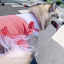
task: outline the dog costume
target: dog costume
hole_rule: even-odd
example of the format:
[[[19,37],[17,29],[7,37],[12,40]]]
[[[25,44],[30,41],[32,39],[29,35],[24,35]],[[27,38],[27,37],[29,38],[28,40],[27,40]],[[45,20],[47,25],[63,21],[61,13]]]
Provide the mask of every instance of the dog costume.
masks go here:
[[[18,45],[27,45],[28,47],[28,43],[25,39],[24,41],[22,36],[18,36],[18,35],[22,35],[25,36],[25,38],[30,37],[29,38],[33,36],[37,36],[38,38],[39,30],[39,26],[37,21],[33,14],[29,13],[26,14],[21,14],[13,15],[1,16],[0,19],[0,34],[3,35],[10,37],[11,39],[15,39],[15,43]],[[27,36],[28,37],[26,37],[26,36]],[[20,40],[20,38],[21,38],[21,39]],[[16,41],[16,39],[17,39],[17,40]]]

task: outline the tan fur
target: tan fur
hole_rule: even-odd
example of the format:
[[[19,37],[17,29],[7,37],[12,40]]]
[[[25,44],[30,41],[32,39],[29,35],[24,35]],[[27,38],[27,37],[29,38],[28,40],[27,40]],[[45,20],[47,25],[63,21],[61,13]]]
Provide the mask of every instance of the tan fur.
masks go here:
[[[31,54],[32,56],[32,52],[28,52],[16,50],[13,50],[11,51],[6,54],[2,56],[0,56],[0,60],[1,64],[6,64],[4,63],[9,64],[30,64],[30,62],[32,59]]]
[[[48,15],[48,10],[50,6],[51,5],[37,5],[37,6],[30,8],[30,12],[34,14],[39,22],[43,22],[41,23],[44,27],[45,26],[45,22],[48,18],[47,19]],[[42,28],[44,28],[43,26]],[[47,16],[47,17],[46,18],[46,16]],[[45,18],[45,19],[44,20],[44,18]]]
[[[33,13],[37,19],[39,23],[39,25],[43,25],[41,27],[41,29],[45,29],[46,28],[48,23],[51,19],[51,17],[52,15],[57,13],[57,10],[52,11],[54,12],[49,12],[49,11],[52,7],[51,6],[53,5],[44,4],[40,4],[42,5],[39,5],[32,7],[29,9],[30,13]]]

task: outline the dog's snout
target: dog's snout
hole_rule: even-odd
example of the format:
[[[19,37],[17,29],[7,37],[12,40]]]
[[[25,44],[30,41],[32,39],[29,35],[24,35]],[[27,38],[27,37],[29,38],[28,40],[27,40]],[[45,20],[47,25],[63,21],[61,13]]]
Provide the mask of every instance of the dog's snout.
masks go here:
[[[64,21],[63,20],[62,25],[64,25]]]
[[[59,15],[57,13],[56,17],[59,18]]]

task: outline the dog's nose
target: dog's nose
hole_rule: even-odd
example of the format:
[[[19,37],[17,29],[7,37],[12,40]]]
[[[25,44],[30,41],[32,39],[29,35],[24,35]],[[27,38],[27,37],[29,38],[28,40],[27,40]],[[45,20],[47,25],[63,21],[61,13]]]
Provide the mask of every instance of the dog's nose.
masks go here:
[[[59,16],[56,17],[59,18]]]
[[[64,21],[63,20],[62,25],[64,25]]]

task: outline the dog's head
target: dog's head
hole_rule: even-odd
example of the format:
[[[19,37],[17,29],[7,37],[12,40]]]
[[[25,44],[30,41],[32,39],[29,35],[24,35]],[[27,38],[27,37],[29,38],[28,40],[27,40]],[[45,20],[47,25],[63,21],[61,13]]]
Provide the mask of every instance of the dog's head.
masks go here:
[[[63,9],[59,7],[58,6],[57,13],[58,11],[57,17],[54,16],[51,20],[51,22],[56,29],[57,29],[61,26],[64,25],[64,15],[63,11],[64,9]]]
[[[46,28],[48,24],[48,22],[52,21],[53,16],[54,17],[59,18],[58,14],[58,10],[55,3],[50,4],[52,5],[46,4],[42,4],[34,6],[30,8],[30,12],[34,14],[34,15],[37,19],[40,26],[41,30]]]

